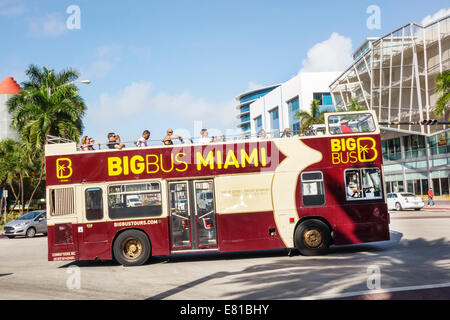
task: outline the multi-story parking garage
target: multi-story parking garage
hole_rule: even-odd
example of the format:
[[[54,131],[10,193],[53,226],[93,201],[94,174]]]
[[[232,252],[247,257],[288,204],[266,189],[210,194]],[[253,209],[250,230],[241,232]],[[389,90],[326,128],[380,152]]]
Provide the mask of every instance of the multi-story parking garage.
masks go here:
[[[385,163],[384,167],[387,191],[406,191],[425,196],[429,187],[432,188],[437,199],[449,199],[450,151],[450,130],[447,125],[424,125],[412,124],[429,119],[437,119],[434,112],[439,95],[436,91],[436,75],[450,69],[450,15],[425,27],[411,22],[378,39],[368,39],[355,52],[353,64],[330,85],[333,101],[337,109],[346,109],[354,99],[371,110],[376,110],[380,123],[385,123],[382,128],[383,151]],[[396,124],[396,122],[407,123],[409,124]]]

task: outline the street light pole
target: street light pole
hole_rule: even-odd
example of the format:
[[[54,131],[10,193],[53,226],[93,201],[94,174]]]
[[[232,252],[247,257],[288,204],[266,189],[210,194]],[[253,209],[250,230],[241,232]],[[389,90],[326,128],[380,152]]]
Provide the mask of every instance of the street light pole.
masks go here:
[[[76,83],[89,84],[91,83],[91,80],[75,80],[59,86],[54,89],[56,89],[63,86],[71,85]],[[51,96],[51,87],[48,87],[48,95]]]
[[[7,201],[8,193],[7,189],[5,189],[2,194],[2,196],[4,199],[4,225],[5,227],[7,220],[6,222],[7,218]],[[1,211],[1,207],[0,209]]]

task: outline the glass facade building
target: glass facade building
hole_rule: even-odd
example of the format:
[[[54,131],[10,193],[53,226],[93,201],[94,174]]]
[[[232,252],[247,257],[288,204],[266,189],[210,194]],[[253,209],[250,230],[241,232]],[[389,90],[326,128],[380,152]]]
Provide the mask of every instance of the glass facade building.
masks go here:
[[[294,134],[298,134],[298,133],[300,129],[300,120],[295,118],[296,114],[300,111],[299,104],[299,98],[297,97],[287,102],[289,103],[288,104],[288,109],[289,115],[288,113],[289,121],[289,126],[292,130]]]
[[[437,198],[447,199],[449,194],[450,160],[450,131],[429,137],[418,135],[409,135],[390,139],[382,141],[382,146],[386,187],[387,192],[408,192],[420,195],[425,196],[429,187],[431,186]]]
[[[239,105],[236,107],[239,111],[237,117],[239,120],[238,127],[243,135],[244,137],[250,134],[251,129],[250,108],[250,104],[259,98],[264,96],[270,92],[279,85],[274,86],[266,87],[259,89],[246,92],[242,94],[235,99],[239,101]],[[261,122],[262,125],[262,119]]]
[[[280,133],[280,126],[279,111],[278,107],[269,111],[270,123],[270,132],[272,137],[279,137]]]

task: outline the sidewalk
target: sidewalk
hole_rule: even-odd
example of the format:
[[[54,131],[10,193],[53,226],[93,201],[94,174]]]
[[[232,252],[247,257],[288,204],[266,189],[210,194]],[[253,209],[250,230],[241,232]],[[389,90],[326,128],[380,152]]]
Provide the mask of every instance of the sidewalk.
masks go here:
[[[450,201],[446,200],[435,200],[435,205],[430,207],[427,205],[428,201],[429,200],[426,200],[424,201],[425,205],[422,209],[423,210],[431,210],[429,211],[436,210],[450,210]]]

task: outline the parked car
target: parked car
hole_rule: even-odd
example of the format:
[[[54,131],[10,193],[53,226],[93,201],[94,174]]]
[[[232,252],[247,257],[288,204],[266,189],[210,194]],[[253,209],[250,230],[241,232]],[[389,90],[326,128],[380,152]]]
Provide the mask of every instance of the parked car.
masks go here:
[[[47,231],[46,210],[36,210],[25,214],[15,220],[9,222],[5,225],[4,230],[4,234],[9,238],[13,238],[17,236],[25,236],[29,238],[34,237],[37,233],[41,233],[47,236]]]
[[[213,193],[211,192],[201,192],[197,194],[197,204],[199,209],[204,210],[211,210],[211,209],[213,205]]]
[[[419,210],[424,207],[424,203],[421,197],[417,197],[411,193],[388,193],[387,196],[387,204],[389,211],[394,209],[398,211],[405,209],[410,209]]]

